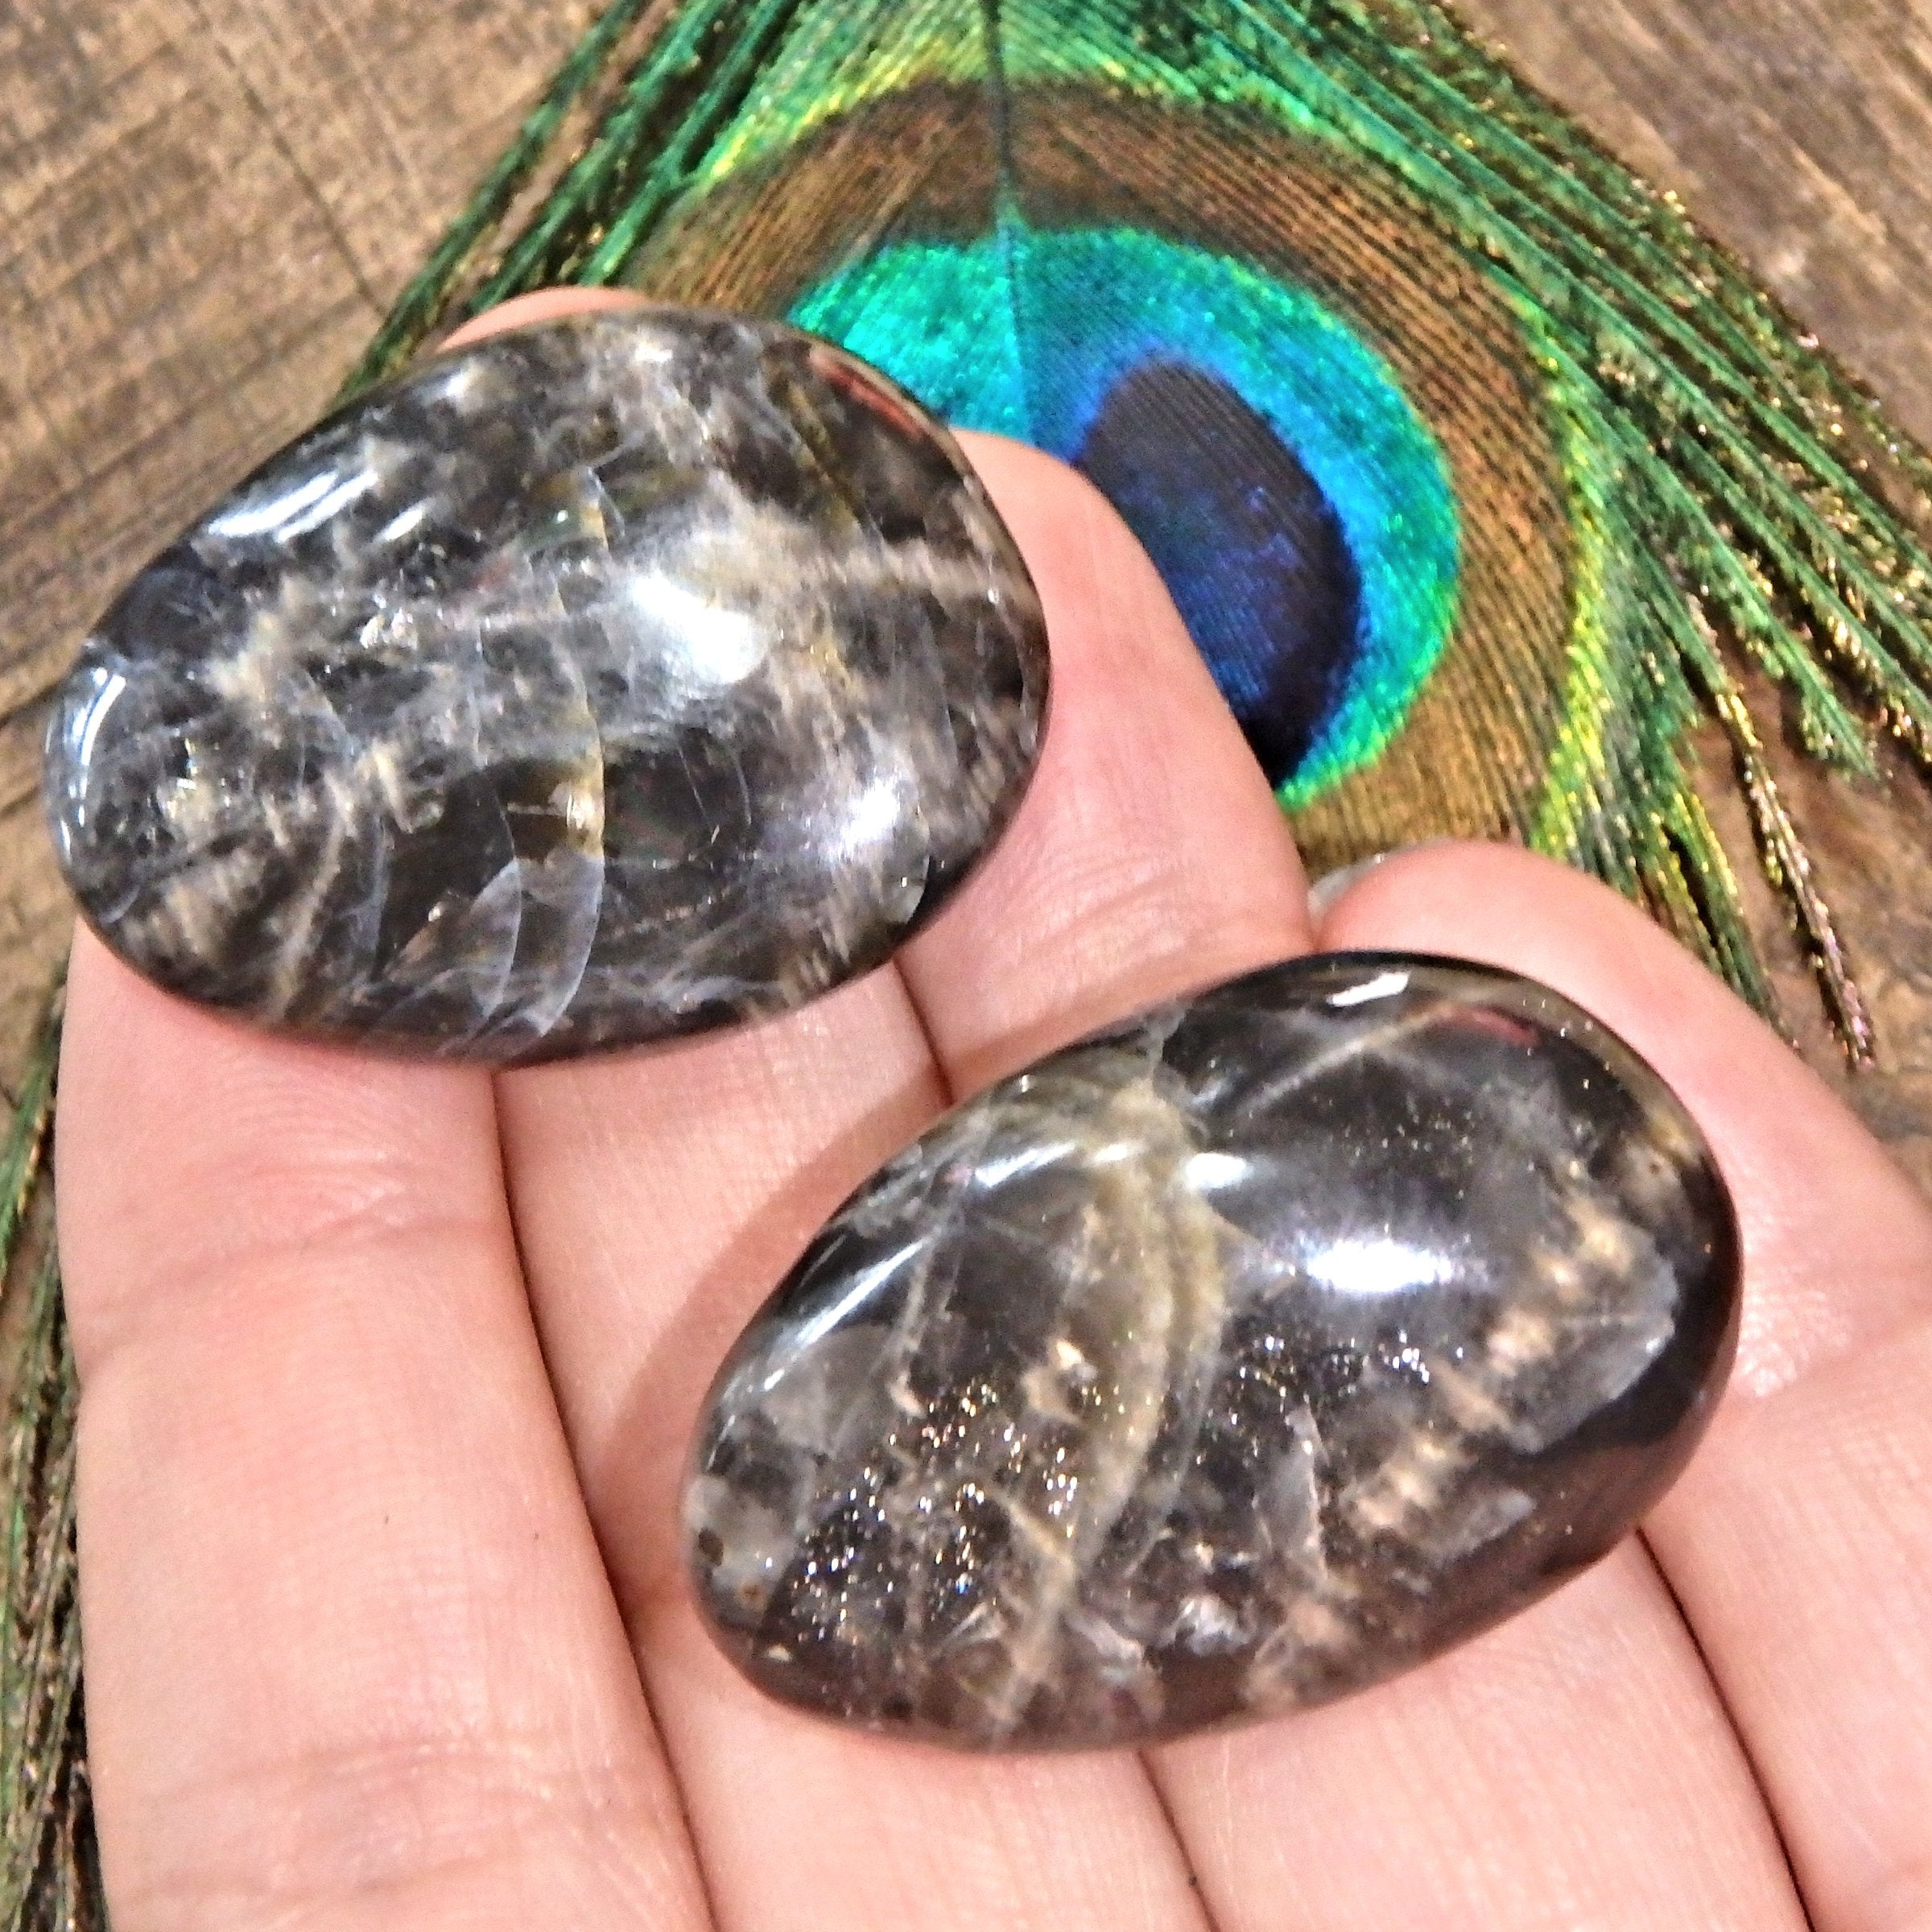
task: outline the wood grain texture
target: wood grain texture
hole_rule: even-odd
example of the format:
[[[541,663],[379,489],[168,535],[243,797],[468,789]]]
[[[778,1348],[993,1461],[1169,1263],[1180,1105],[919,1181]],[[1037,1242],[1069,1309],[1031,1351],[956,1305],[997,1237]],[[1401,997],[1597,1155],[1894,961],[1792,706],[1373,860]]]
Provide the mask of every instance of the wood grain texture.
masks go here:
[[[1932,362],[1926,351],[1932,315],[1932,10],[1920,0],[1459,0],[1465,19],[1512,55],[1521,70],[1657,185],[1676,191],[1703,225],[1735,250],[1825,342],[1880,392],[1906,428],[1932,444]]]
[[[34,796],[45,696],[86,625],[126,574],[227,483],[311,419],[592,10],[580,0],[0,0],[0,1080],[14,1063],[68,923]],[[1932,14],[1912,0],[1465,0],[1468,16],[1616,150],[1687,200],[1925,439],[1932,435]],[[1913,778],[1891,799],[1874,790],[1835,795],[1795,759],[1784,762],[1875,995],[1885,1038],[1882,1072],[1853,1084],[1856,1100],[1921,1176],[1932,1183],[1932,791]],[[1814,1058],[1834,1063],[1777,904],[1762,890],[1754,907]]]

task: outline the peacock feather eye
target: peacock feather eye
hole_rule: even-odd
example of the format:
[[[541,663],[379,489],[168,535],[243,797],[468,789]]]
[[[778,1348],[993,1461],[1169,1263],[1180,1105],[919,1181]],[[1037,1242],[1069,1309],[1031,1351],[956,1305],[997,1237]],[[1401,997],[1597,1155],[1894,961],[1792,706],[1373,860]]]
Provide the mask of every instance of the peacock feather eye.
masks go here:
[[[793,308],[795,321],[843,341],[964,426],[1015,436],[1074,463],[1109,496],[1152,556],[1285,804],[1302,807],[1375,759],[1398,732],[1450,636],[1457,597],[1459,535],[1454,489],[1440,444],[1374,345],[1304,288],[1267,278],[1237,260],[1128,227],[1035,231],[1017,221],[971,244],[902,244],[819,284]],[[959,316],[968,326],[936,334],[918,325],[935,312]]]

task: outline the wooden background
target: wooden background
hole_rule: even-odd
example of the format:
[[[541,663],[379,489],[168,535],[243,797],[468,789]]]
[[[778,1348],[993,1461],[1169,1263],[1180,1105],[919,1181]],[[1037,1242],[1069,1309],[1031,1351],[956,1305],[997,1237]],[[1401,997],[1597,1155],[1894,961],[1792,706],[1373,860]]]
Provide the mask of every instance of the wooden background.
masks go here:
[[[11,1072],[68,925],[35,798],[45,696],[88,622],[125,576],[224,486],[317,413],[398,290],[590,15],[587,0],[0,0],[0,1082]],[[1932,11],[1923,0],[1465,0],[1465,11],[1611,145],[1689,202],[1930,443],[1932,436]],[[1932,1183],[1932,792],[1913,778],[1899,796],[1834,794],[1799,770],[1790,777],[1847,920],[1884,1030],[1884,1067],[1852,1084],[1856,1100],[1919,1175]],[[1802,1014],[1814,1009],[1768,895],[1757,909]],[[1805,1044],[1823,1064],[1834,1056],[1814,1024]]]

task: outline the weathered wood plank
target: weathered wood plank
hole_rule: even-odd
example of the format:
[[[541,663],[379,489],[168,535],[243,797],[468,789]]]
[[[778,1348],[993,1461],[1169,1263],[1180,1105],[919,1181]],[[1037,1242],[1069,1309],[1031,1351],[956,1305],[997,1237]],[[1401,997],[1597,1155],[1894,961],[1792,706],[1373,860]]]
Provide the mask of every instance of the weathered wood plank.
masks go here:
[[[1748,262],[1810,328],[1880,394],[1909,430],[1932,440],[1932,17],[1909,0],[1461,0],[1467,18],[1509,49],[1526,74],[1660,185],[1677,191],[1704,225]],[[1777,759],[1781,780],[1816,849],[1823,881],[1840,912],[1880,1030],[1880,1071],[1847,1084],[1849,1096],[1923,1184],[1932,1188],[1932,786],[1902,768],[1891,791],[1843,785],[1789,753]],[[1810,1059],[1834,1072],[1837,1065],[1778,905],[1759,881],[1746,879],[1756,925]],[[1747,849],[1748,825],[1734,799],[1718,811],[1735,851]],[[1703,746],[1712,777],[1723,776],[1722,749],[1711,736]],[[1760,722],[1774,740],[1777,719],[1767,710]]]

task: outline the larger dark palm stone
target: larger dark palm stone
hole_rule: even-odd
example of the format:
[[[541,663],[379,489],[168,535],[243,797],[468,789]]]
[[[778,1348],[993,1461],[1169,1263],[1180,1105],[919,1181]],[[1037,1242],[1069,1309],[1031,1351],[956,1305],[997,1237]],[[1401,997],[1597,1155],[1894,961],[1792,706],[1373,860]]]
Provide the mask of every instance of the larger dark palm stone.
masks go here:
[[[1500,972],[1439,960],[1342,955],[1258,972],[1054,1055],[956,1111],[848,1201],[731,1354],[704,1414],[686,1504],[699,1601],[730,1657],[778,1699],[855,1724],[979,1748],[1140,1744],[1324,1700],[1389,1677],[1525,1607],[1612,1547],[1676,1476],[1703,1428],[1735,1346],[1739,1256],[1730,1201],[1697,1128],[1651,1070],[1605,1030],[1551,991]]]
[[[789,328],[709,313],[655,309],[543,324],[461,349],[336,415],[274,459],[145,570],[101,621],[60,696],[50,737],[47,793],[60,855],[89,920],[141,972],[188,996],[307,1031],[489,1059],[533,1059],[679,1034],[791,1006],[877,964],[942,902],[1012,815],[1034,767],[1047,695],[1041,609],[1017,551],[952,440],[898,390],[845,353]]]

